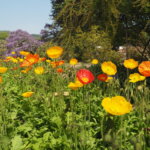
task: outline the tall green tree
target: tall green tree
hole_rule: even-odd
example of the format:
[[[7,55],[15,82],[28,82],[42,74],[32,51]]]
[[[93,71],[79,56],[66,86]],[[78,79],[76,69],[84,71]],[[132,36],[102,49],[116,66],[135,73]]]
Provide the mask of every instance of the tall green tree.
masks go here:
[[[149,42],[150,34],[150,5],[149,0],[108,0],[67,0],[51,0],[53,9],[52,14],[53,20],[54,20],[53,24],[47,26],[49,29],[52,39],[59,44],[67,48],[71,46],[73,42],[75,44],[74,40],[79,31],[90,33],[92,26],[98,26],[97,30],[105,32],[109,37],[111,39],[110,43],[115,47],[126,44],[131,44],[141,49],[139,50],[142,56],[146,57],[148,53]]]

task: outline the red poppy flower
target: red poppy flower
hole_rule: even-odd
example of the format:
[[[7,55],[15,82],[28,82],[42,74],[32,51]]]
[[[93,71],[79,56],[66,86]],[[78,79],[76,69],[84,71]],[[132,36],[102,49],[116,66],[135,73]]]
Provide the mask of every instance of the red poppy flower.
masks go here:
[[[139,72],[144,76],[146,77],[150,77],[150,61],[143,61],[138,67]]]
[[[27,67],[32,65],[38,62],[39,58],[39,55],[37,54],[32,55],[34,54],[28,54],[30,55],[27,55],[25,60],[22,62],[20,66],[23,67]]]
[[[99,74],[97,77],[98,80],[105,82],[107,80],[108,76],[105,74]]]
[[[63,69],[61,68],[57,68],[57,70],[55,70],[59,73],[62,73],[63,71]]]
[[[93,73],[86,69],[80,69],[77,73],[76,75],[80,82],[84,84],[86,84],[91,83],[94,79],[94,75],[92,74]]]

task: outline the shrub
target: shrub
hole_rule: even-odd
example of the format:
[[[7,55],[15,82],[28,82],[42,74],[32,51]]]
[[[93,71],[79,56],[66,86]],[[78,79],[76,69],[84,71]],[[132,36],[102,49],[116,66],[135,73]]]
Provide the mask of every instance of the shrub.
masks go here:
[[[10,32],[10,33],[9,37],[6,39],[7,43],[7,47],[6,56],[12,55],[11,54],[12,51],[16,52],[16,55],[19,55],[19,52],[23,50],[24,51],[35,52],[38,47],[42,44],[42,42],[35,39],[34,38],[33,36],[26,32],[21,30],[16,30],[18,31]]]
[[[99,29],[98,26],[92,26],[90,30],[86,32],[85,32],[80,29],[77,30],[76,34],[72,35],[73,36],[68,36],[68,41],[66,41],[63,43],[62,44],[66,50],[65,59],[67,59],[71,57],[75,57],[81,61],[85,60],[87,61],[93,57],[93,58],[98,57],[96,58],[100,57],[100,53],[101,49],[106,50],[107,52],[107,50],[112,48],[111,42],[110,38],[109,38],[107,33]],[[101,48],[98,48],[99,47]]]

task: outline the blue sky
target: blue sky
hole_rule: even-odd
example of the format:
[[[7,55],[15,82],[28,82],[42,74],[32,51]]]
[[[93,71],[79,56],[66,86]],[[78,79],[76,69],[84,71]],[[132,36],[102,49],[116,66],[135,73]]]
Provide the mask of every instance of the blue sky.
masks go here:
[[[50,0],[0,0],[0,30],[5,30],[14,31],[18,29],[21,29],[28,32],[34,34],[32,33],[39,34],[41,30],[42,29],[43,29],[45,24],[47,23],[51,23],[52,21],[49,16],[51,12],[51,5]]]

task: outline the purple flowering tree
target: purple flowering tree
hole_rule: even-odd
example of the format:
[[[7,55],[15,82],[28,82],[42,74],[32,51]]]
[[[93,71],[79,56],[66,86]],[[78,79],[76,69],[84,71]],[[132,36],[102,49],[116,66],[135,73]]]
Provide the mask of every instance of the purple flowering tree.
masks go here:
[[[15,52],[17,53],[14,55],[19,56],[19,52],[22,51],[34,52],[32,53],[36,52],[36,50],[42,43],[42,42],[37,40],[31,35],[27,32],[25,31],[19,30],[17,30],[13,32],[10,32],[9,37],[6,39],[7,43],[7,50],[5,54],[7,56],[12,56],[12,54],[10,53]]]

